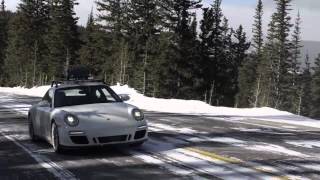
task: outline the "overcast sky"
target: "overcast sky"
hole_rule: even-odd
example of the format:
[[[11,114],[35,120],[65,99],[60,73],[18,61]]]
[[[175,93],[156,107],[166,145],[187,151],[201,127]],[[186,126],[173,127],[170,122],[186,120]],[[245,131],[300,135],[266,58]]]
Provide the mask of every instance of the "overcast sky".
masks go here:
[[[303,21],[302,26],[302,39],[307,40],[320,41],[319,29],[320,27],[320,0],[293,0],[292,12],[292,16],[295,17],[299,9]],[[251,29],[253,22],[253,17],[257,0],[223,0],[222,8],[224,14],[229,20],[231,26],[235,28],[242,24],[245,28],[248,34],[249,38],[251,38]],[[80,17],[79,24],[85,25],[87,20],[88,15],[90,12],[92,7],[95,8],[94,0],[78,0],[79,4],[76,8],[76,14]],[[274,5],[273,0],[263,0],[265,6],[264,23],[265,31],[271,15],[274,11]],[[5,0],[7,8],[11,10],[15,10],[17,5],[20,0]],[[204,6],[209,6],[214,0],[203,0]]]

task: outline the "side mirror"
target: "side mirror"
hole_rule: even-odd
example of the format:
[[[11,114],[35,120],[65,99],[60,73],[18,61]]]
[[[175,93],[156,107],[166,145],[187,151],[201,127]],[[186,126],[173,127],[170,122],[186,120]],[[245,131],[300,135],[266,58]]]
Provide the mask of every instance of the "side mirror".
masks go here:
[[[119,97],[120,97],[122,101],[129,101],[130,100],[130,96],[126,94],[120,94]]]
[[[51,107],[51,104],[47,101],[41,101],[39,104],[40,107]]]

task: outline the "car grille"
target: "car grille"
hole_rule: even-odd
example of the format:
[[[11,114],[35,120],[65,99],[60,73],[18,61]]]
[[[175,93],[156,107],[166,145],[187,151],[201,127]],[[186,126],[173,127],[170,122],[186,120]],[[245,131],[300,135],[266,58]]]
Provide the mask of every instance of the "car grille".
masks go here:
[[[139,139],[144,138],[146,134],[146,130],[140,130],[142,131],[137,131],[135,134],[134,139]]]
[[[113,136],[103,137],[99,137],[98,139],[100,143],[104,143],[119,142],[126,141],[127,139],[127,135],[122,135],[120,136]]]
[[[71,139],[74,144],[89,144],[89,142],[86,136],[70,136]]]

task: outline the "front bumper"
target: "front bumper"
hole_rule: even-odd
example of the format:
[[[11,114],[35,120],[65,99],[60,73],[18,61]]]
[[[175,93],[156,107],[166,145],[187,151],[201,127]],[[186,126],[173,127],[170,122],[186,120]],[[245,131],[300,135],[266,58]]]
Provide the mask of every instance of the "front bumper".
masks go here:
[[[148,137],[148,128],[145,124],[141,126],[122,129],[98,129],[84,130],[73,128],[74,129],[66,128],[59,128],[59,138],[61,146],[70,147],[81,147],[100,146],[109,145],[130,144],[147,141]]]

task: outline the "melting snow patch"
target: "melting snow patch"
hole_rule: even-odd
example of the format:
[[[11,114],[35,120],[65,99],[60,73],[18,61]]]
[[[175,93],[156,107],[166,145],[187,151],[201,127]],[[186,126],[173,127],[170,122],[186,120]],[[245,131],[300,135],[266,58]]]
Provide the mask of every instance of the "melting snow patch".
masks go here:
[[[151,129],[154,128],[154,130],[163,130],[177,132],[184,134],[192,134],[201,133],[197,131],[190,128],[178,128],[173,126],[162,124],[153,123],[149,123],[149,127],[150,125]]]
[[[258,151],[266,151],[272,153],[277,153],[285,155],[301,157],[310,157],[306,155],[296,151],[290,150],[284,147],[276,145],[264,143],[260,145],[254,145],[249,147],[245,147],[246,149]]]
[[[218,137],[216,138],[210,138],[210,141],[223,143],[232,144],[243,144],[247,142],[233,138],[225,137]]]
[[[315,147],[320,148],[320,141],[310,140],[308,141],[286,141],[287,144],[289,144],[300,147],[309,148],[313,148]]]
[[[243,132],[260,132],[263,130],[259,129],[254,129],[240,128],[233,128],[231,129]]]

